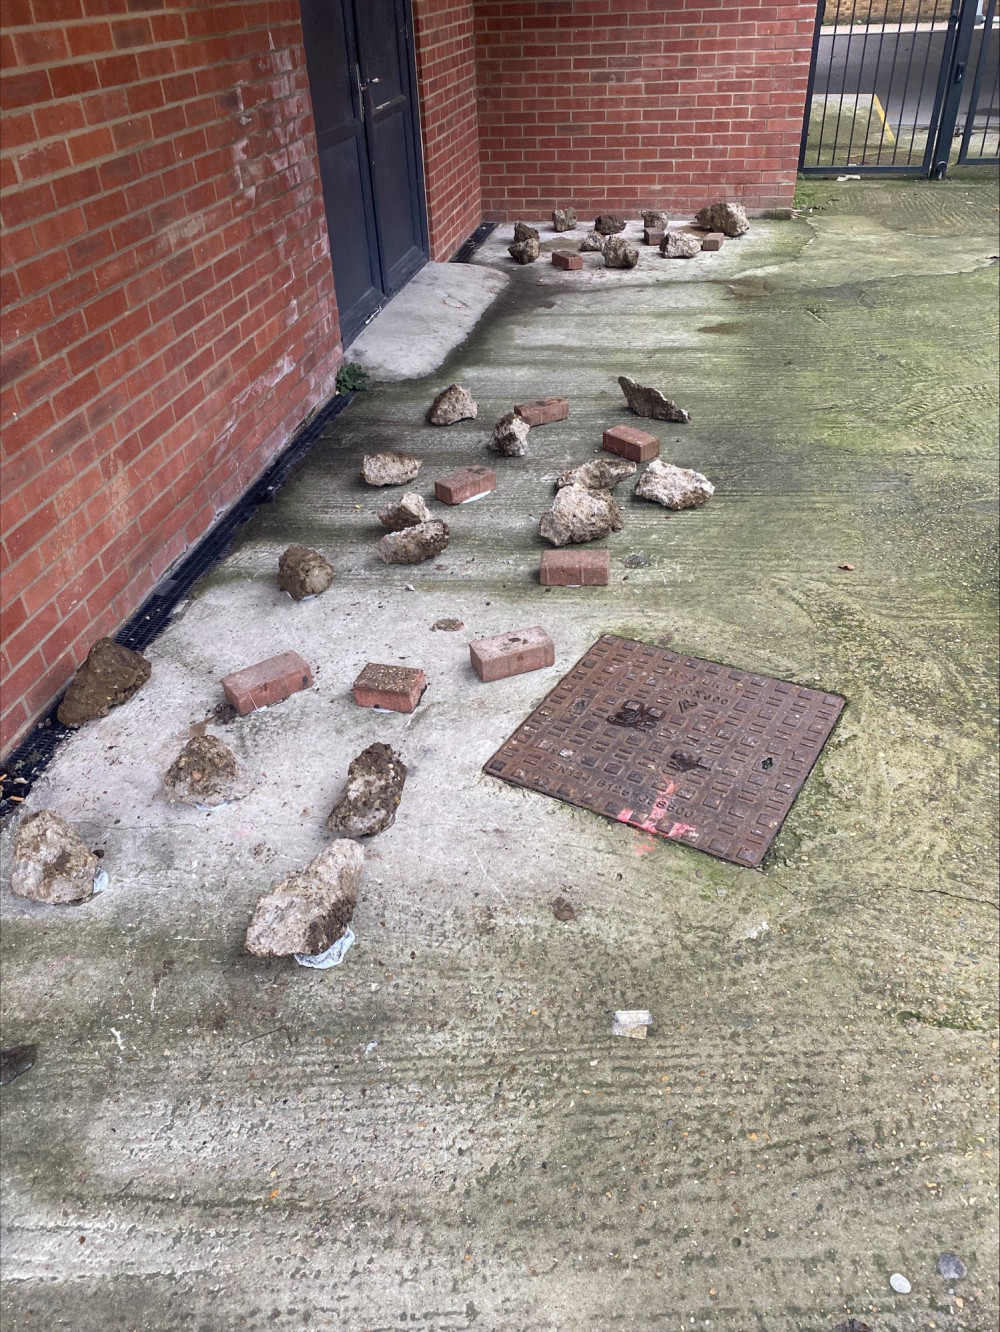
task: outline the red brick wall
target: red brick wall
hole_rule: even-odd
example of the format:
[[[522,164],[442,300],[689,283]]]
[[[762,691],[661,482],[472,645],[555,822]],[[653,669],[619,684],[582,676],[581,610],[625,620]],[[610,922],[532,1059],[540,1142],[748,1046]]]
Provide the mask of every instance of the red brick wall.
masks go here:
[[[482,220],[480,187],[473,9],[472,0],[414,0],[413,4],[431,259],[445,262]]]
[[[4,353],[2,559],[3,706],[0,745],[6,751],[56,696],[97,636],[115,631],[178,558],[256,477],[311,410],[330,395],[341,350],[296,0],[4,0],[2,158]]]
[[[499,220],[543,217],[558,203],[571,204],[587,217],[607,206],[630,211],[658,205],[683,214],[722,196],[742,200],[750,210],[792,203],[816,6],[814,0],[783,4],[729,0],[475,0],[483,204],[485,216]]]

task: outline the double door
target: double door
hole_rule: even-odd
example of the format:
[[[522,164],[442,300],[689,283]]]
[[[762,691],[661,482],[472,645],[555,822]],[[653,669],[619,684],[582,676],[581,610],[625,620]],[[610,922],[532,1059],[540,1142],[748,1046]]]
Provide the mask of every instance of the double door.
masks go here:
[[[410,6],[408,0],[300,0],[304,40],[342,338],[346,347],[388,299],[399,291],[427,261],[427,239],[419,144]]]

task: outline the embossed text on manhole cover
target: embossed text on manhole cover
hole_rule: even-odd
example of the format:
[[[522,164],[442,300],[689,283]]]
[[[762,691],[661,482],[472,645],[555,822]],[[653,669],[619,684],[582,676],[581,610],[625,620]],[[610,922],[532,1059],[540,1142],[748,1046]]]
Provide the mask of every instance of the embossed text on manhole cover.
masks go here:
[[[611,635],[603,635],[487,763],[484,772],[745,866],[759,866],[846,703],[842,697]]]

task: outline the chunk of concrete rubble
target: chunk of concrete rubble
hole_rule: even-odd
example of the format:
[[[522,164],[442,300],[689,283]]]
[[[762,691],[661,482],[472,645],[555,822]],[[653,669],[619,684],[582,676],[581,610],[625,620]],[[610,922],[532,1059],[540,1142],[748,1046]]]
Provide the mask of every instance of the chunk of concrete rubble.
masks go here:
[[[387,564],[418,564],[441,553],[449,545],[449,527],[442,520],[432,519],[386,535],[377,542],[376,549],[380,559]]]
[[[648,1027],[652,1025],[653,1021],[649,1010],[619,1010],[615,1012],[612,1030],[612,1035],[645,1040]]]
[[[536,237],[527,237],[508,246],[508,252],[513,259],[520,264],[525,265],[538,260],[540,253],[540,243]]]
[[[687,411],[676,406],[674,402],[666,397],[657,389],[642,386],[628,376],[619,376],[618,381],[631,411],[641,417],[681,423],[689,422],[691,418]]]
[[[279,558],[277,580],[279,589],[286,592],[296,601],[320,594],[329,588],[335,576],[334,568],[318,551],[294,544],[288,547]]]
[[[936,1265],[936,1269],[939,1274],[949,1280],[960,1280],[965,1278],[968,1273],[967,1266],[959,1256],[950,1252],[944,1252],[939,1255]]]
[[[703,474],[690,469],[683,469],[655,458],[649,465],[635,487],[634,494],[638,497],[655,502],[675,511],[702,506],[714,493],[715,487]]]
[[[666,231],[669,221],[668,216],[663,210],[644,210],[641,214],[644,229]]]
[[[415,479],[423,462],[413,457],[393,452],[382,452],[363,456],[362,469],[362,478],[369,485],[378,487],[403,485]]]
[[[261,957],[291,956],[295,954],[316,955],[324,952],[346,932],[355,911],[364,863],[364,852],[357,842],[343,838],[332,842],[312,860],[306,868],[289,874],[258,900],[246,934],[245,948],[248,953]]]
[[[349,766],[345,790],[327,819],[327,828],[342,837],[354,838],[374,835],[393,825],[407,774],[407,768],[393,749],[384,743],[374,743],[355,758]]]
[[[617,457],[605,459],[601,458],[587,462],[565,471],[558,476],[556,484],[560,488],[571,485],[578,485],[590,490],[612,490],[624,480],[634,475],[637,470],[637,464],[624,458]]]
[[[680,230],[668,230],[664,235],[659,246],[660,251],[663,256],[669,258],[692,258],[701,252],[702,246],[701,238]]]
[[[514,225],[513,237],[515,242],[522,242],[526,240],[532,239],[536,241],[540,240],[540,235],[538,230],[521,221],[517,221]]]
[[[620,215],[613,213],[600,213],[594,221],[594,231],[604,236],[609,236],[623,231],[627,224],[625,219]]]
[[[577,224],[577,214],[575,210],[571,208],[556,208],[552,214],[552,221],[553,229],[557,232],[562,232],[573,230]]]
[[[609,532],[621,530],[622,524],[621,510],[609,490],[592,490],[580,485],[571,484],[560,489],[551,507],[543,514],[539,524],[539,534],[553,546],[584,543],[606,536]]]
[[[67,727],[77,728],[89,720],[107,715],[111,708],[127,701],[144,685],[151,675],[151,663],[140,654],[108,638],[100,638],[93,644],[84,663],[79,667],[60,704],[57,713],[58,720]]]
[[[751,228],[743,205],[720,201],[702,208],[695,217],[695,225],[710,231],[720,232],[729,237],[734,238],[746,233]]]
[[[621,236],[612,236],[604,243],[603,254],[606,268],[633,269],[639,262],[639,252],[637,248]]]
[[[501,417],[494,426],[490,440],[490,447],[495,453],[509,457],[520,457],[526,455],[526,442],[531,428],[528,422],[512,410]]]
[[[459,384],[452,384],[437,395],[427,412],[427,418],[430,423],[436,425],[449,425],[464,419],[475,419],[478,415],[478,406],[469,391]]]
[[[432,520],[432,514],[424,499],[416,492],[406,492],[400,497],[387,503],[377,510],[377,516],[381,524],[390,531],[398,531]]]
[[[42,810],[25,816],[20,825],[14,845],[11,890],[15,895],[54,904],[67,904],[87,900],[94,895],[94,879],[100,868],[100,860],[87,846],[66,820],[52,810]]]
[[[186,743],[163,777],[168,801],[203,806],[217,806],[230,802],[238,793],[240,770],[235,754],[222,741],[211,735],[196,735]]]
[[[591,231],[581,243],[578,249],[582,252],[603,252],[605,241],[605,237],[595,231]]]

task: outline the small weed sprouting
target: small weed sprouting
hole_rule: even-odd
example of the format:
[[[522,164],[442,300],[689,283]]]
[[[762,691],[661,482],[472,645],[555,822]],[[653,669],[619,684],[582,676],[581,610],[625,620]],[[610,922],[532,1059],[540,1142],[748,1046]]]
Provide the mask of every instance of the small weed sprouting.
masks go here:
[[[336,387],[338,394],[344,395],[356,391],[365,391],[371,387],[369,373],[357,363],[345,362],[338,371],[336,379]]]

